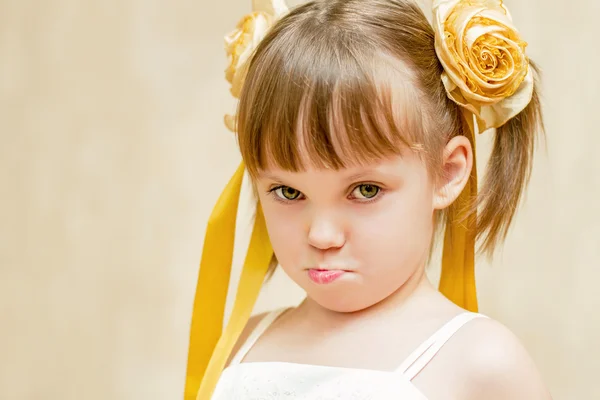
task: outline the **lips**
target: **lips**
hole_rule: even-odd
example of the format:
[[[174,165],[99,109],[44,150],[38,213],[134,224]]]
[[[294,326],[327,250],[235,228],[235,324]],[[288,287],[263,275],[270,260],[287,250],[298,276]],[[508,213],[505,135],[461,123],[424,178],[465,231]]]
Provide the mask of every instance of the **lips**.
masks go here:
[[[308,274],[309,278],[314,282],[318,284],[328,284],[334,282],[342,276],[347,273],[347,271],[338,269],[332,269],[328,270],[324,269],[309,269]]]

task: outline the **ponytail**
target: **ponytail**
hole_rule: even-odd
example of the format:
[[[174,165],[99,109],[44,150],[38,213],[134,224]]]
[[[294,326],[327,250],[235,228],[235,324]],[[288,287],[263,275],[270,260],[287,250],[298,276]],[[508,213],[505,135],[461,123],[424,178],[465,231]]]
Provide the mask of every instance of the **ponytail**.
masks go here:
[[[538,139],[537,135],[544,134],[544,128],[541,107],[538,90],[537,78],[534,87],[531,102],[518,114],[496,130],[495,140],[485,179],[477,197],[476,206],[478,210],[477,227],[477,238],[482,240],[480,250],[485,253],[491,254],[499,243],[504,241],[531,174],[534,148]],[[539,70],[531,60],[530,64],[535,76],[539,76]]]

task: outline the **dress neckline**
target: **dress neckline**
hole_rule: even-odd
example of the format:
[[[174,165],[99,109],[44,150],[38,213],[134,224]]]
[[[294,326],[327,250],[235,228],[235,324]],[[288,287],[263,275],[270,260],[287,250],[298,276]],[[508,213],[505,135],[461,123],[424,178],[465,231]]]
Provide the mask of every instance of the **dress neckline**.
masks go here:
[[[379,374],[388,376],[392,379],[399,379],[399,384],[403,384],[405,388],[410,388],[414,395],[419,396],[418,400],[427,400],[428,398],[412,381],[405,373],[395,370],[383,370],[363,368],[351,367],[333,366],[313,364],[279,361],[253,361],[251,362],[244,362],[228,365],[223,371],[223,375],[230,375],[240,371],[259,368],[275,368],[278,370],[287,369],[291,369],[295,370],[302,369],[306,370],[311,369],[317,369],[332,371],[338,371],[350,373],[355,372],[353,373],[371,374],[375,375]]]

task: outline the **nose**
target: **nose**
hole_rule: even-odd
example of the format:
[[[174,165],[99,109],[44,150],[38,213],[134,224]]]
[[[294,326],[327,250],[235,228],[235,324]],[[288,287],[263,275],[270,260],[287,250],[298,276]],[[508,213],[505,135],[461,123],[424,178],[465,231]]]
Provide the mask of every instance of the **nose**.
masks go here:
[[[344,244],[346,239],[345,234],[340,224],[336,223],[333,216],[329,213],[331,215],[324,214],[316,215],[313,219],[309,229],[308,237],[308,241],[311,246],[323,250],[342,247]]]

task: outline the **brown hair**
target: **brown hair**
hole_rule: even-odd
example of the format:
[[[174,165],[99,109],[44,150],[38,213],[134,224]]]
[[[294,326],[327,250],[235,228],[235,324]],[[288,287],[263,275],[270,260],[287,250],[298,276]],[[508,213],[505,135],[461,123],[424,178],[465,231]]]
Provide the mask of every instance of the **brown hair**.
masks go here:
[[[352,163],[362,163],[408,150],[417,151],[426,162],[431,175],[439,179],[443,148],[452,137],[463,134],[464,125],[459,107],[448,98],[441,80],[443,70],[434,48],[434,31],[419,7],[411,0],[331,0],[309,2],[294,9],[277,23],[260,44],[250,62],[238,109],[238,140],[243,158],[251,176],[271,164],[293,171],[300,171],[309,164],[317,167],[342,168]],[[535,134],[541,128],[541,111],[538,96],[534,91],[533,99],[525,110],[498,130],[486,177],[474,206],[480,208],[477,226],[478,236],[484,240],[481,247],[489,255],[505,237],[530,174]]]

